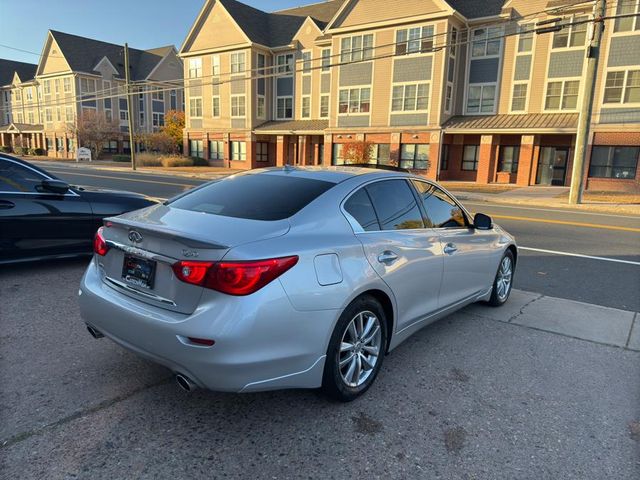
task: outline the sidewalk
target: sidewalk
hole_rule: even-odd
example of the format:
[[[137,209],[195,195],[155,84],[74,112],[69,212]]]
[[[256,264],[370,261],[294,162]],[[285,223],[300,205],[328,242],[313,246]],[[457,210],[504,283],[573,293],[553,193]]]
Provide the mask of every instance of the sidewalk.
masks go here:
[[[547,207],[562,209],[573,209],[594,212],[621,214],[640,215],[640,194],[616,192],[585,192],[582,205],[568,205],[569,187],[548,187],[534,186],[522,187],[495,185],[481,185],[463,182],[440,182],[443,186],[456,195],[461,201],[480,202]]]
[[[482,304],[474,304],[463,309],[461,313],[507,323],[588,341],[622,348],[630,350],[640,351],[640,317],[639,313],[543,295],[514,289],[507,303],[499,308],[492,308]]]

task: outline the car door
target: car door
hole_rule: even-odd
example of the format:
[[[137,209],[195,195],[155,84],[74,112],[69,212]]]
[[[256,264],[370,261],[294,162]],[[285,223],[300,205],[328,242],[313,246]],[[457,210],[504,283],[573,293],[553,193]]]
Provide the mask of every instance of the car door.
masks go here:
[[[470,298],[490,288],[496,273],[499,259],[498,234],[493,230],[483,230],[475,229],[464,210],[454,199],[441,189],[427,182],[413,180],[425,212],[427,224],[437,232],[442,247],[444,262],[444,268],[439,300],[439,308],[445,308]]]
[[[42,180],[50,177],[22,162],[1,158],[0,163],[0,262],[21,259],[91,251],[92,235],[91,225],[92,217],[91,207],[79,194],[71,190],[64,194],[56,194],[42,189]]]
[[[425,229],[421,213],[412,190],[406,179],[388,179],[370,183],[362,187],[348,198],[344,205],[345,211],[357,222],[356,235],[362,244],[368,261],[393,292],[396,299],[398,314],[396,329],[400,331],[415,322],[422,319],[437,309],[439,291],[443,267],[439,236],[431,229]]]

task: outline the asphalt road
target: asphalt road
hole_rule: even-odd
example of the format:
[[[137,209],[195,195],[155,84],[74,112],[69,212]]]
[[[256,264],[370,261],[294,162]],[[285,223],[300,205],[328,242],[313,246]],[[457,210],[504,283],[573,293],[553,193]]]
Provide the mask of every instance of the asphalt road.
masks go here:
[[[472,212],[481,211],[494,216],[494,220],[516,236],[517,241],[522,250],[514,284],[515,288],[542,293],[548,295],[634,311],[640,310],[640,217],[580,212],[575,211],[467,202],[463,202]],[[202,183],[207,180],[177,176],[156,175],[144,173],[117,172],[48,163],[41,165],[58,176],[73,184],[130,190],[161,198],[168,198]],[[571,256],[565,254],[574,254],[605,258],[597,259]],[[564,253],[558,254],[529,250],[527,248]],[[610,260],[617,259],[635,263],[621,263]]]
[[[198,391],[188,395],[176,387],[168,370],[139,358],[105,339],[95,340],[88,334],[78,313],[77,291],[87,258],[0,267],[0,479],[228,478],[298,479],[342,479],[356,477],[396,479],[550,479],[636,479],[640,477],[640,353],[526,327],[494,318],[519,307],[512,302],[500,310],[476,305],[425,328],[388,356],[377,381],[365,396],[349,404],[336,404],[314,391],[287,391],[240,395]],[[468,206],[489,213],[517,236],[520,244],[530,248],[561,250],[638,263],[638,233],[609,227],[639,227],[636,219],[516,209],[490,205]],[[515,285],[526,290],[638,310],[638,265],[523,250]],[[57,167],[50,169],[72,183],[131,190],[166,198],[202,182],[196,179]],[[600,221],[607,229],[536,221],[531,219],[589,224]],[[573,307],[569,301],[557,313]]]

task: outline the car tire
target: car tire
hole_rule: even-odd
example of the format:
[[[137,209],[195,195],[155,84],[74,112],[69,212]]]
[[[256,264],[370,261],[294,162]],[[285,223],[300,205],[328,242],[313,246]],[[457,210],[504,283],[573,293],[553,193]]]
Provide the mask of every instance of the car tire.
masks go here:
[[[504,305],[509,298],[513,283],[513,277],[515,270],[515,263],[513,254],[511,250],[507,250],[501,259],[494,281],[490,299],[488,300],[489,305],[496,307]]]
[[[385,313],[380,303],[371,296],[366,295],[358,298],[348,305],[341,315],[332,334],[328,347],[324,370],[322,387],[324,392],[331,397],[342,402],[349,402],[355,399],[367,391],[373,383],[382,365],[387,343],[387,326]],[[377,355],[373,354],[377,349]]]

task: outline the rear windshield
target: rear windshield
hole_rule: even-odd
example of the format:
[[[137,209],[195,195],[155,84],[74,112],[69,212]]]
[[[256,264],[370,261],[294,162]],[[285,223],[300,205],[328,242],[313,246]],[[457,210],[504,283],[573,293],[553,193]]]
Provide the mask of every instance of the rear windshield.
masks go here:
[[[334,183],[320,180],[277,175],[259,174],[249,174],[228,178],[196,190],[171,202],[171,206],[177,208],[239,218],[270,221],[284,219],[292,216],[334,185]]]

